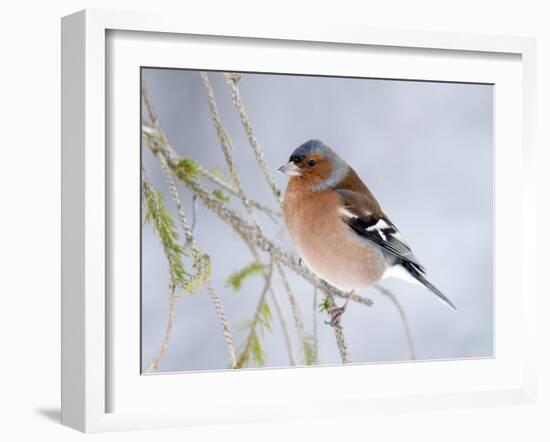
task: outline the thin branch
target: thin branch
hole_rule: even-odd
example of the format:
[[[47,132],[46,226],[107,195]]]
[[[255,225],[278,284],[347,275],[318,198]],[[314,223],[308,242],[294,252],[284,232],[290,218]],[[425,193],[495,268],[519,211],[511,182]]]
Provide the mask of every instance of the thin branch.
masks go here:
[[[168,344],[172,334],[173,327],[175,315],[175,293],[176,285],[173,280],[170,280],[169,286],[168,301],[168,319],[165,334],[159,351],[156,357],[155,357],[146,371],[147,373],[151,373],[157,370],[158,366],[166,351],[168,347]]]
[[[188,224],[177,188],[173,179],[166,160],[162,155],[156,155],[160,161],[164,175],[177,208],[179,220],[185,235],[187,244],[192,248],[194,265],[195,266],[204,261],[198,258],[199,252],[195,242],[193,233],[195,222],[195,215],[193,215],[193,221],[191,226]],[[206,286],[220,323],[230,358],[232,367],[236,367],[236,358],[231,333],[220,301],[207,276],[206,281]],[[144,99],[150,123],[156,130],[163,144],[168,144],[167,138],[161,128],[149,94],[143,83],[142,86],[142,95]],[[194,195],[193,205],[196,200]],[[194,209],[193,214],[196,214]],[[196,270],[201,271],[201,269]]]
[[[250,145],[254,152],[258,164],[280,207],[282,207],[283,203],[280,190],[275,183],[271,170],[267,164],[265,157],[253,130],[252,125],[246,114],[237,84],[241,77],[240,74],[230,73],[224,74],[235,108],[236,108]],[[282,269],[279,263],[277,267],[288,295],[294,318],[299,339],[302,349],[304,357],[306,357],[306,337],[304,331],[300,312],[295,298]],[[337,336],[337,340],[343,362],[347,356],[347,353],[343,339],[343,335],[340,330]],[[314,360],[316,360],[318,347],[316,324],[315,323],[314,340]],[[316,302],[314,299],[314,315],[316,314]]]
[[[213,184],[225,191],[240,199],[242,196],[237,189],[220,177],[209,171],[197,163],[197,173]],[[275,220],[282,217],[282,213],[253,199],[248,198],[248,201],[252,207],[261,211],[268,215],[274,222]],[[142,128],[142,133],[147,142],[156,142],[155,139],[159,130],[151,126],[143,125]]]
[[[193,257],[193,264],[198,276],[209,272],[210,261],[208,256],[207,260],[205,255],[201,255],[194,239],[193,233],[185,215],[180,197],[175,183],[170,170],[165,159],[160,155],[156,155],[160,162],[163,173],[177,210],[179,220],[187,241],[191,248]],[[211,284],[207,275],[205,279],[205,283],[220,324],[230,358],[232,367],[236,367],[236,358],[232,338],[226,318],[220,300]]]
[[[348,350],[343,331],[343,326],[341,325],[341,321],[337,321],[332,328],[334,332],[337,344],[341,359],[343,364],[350,363],[349,351]],[[330,302],[330,306],[327,311],[331,309],[330,308],[335,306],[334,293],[327,291],[325,293],[328,298]]]
[[[227,84],[235,107],[239,115],[243,127],[246,133],[249,143],[253,150],[256,158],[265,178],[271,189],[280,207],[282,207],[283,203],[280,190],[275,183],[271,170],[267,164],[264,154],[255,135],[251,124],[248,118],[243,104],[241,98],[239,89],[237,84],[240,79],[240,74],[230,73],[226,73],[224,76]]]
[[[237,362],[235,352],[233,345],[232,337],[226,317],[220,300],[211,284],[210,279],[207,278],[205,281],[205,285],[208,292],[218,318],[220,324],[222,328],[222,330],[231,361],[231,368],[237,368]]]
[[[239,179],[232,155],[233,148],[230,138],[222,123],[219,113],[214,93],[207,73],[201,71],[201,76],[207,96],[212,120],[218,136],[218,139],[223,151],[227,165],[231,174],[234,187],[239,191],[239,195],[256,229],[260,235],[264,235],[263,230],[255,218],[251,208],[250,202],[243,189]],[[280,264],[276,263],[277,270],[282,279],[291,304],[297,332],[304,360],[306,359],[306,347],[304,330],[299,307],[290,288]],[[256,142],[254,145],[256,154],[265,169],[267,166]],[[278,202],[280,203],[280,191]]]
[[[297,334],[300,345],[301,350],[303,357],[303,361],[305,362],[307,357],[306,354],[306,337],[305,335],[302,317],[296,298],[291,288],[284,272],[280,264],[277,261],[276,267],[288,297],[292,312],[295,324]]]
[[[273,272],[273,260],[271,257],[268,273],[253,317],[252,321],[250,325],[250,330],[244,345],[244,347],[236,362],[236,368],[242,368],[246,362],[248,355],[251,350],[252,343],[254,338],[257,334],[256,328],[260,319],[261,314],[263,305],[266,299],[267,294],[271,285],[272,278]]]
[[[279,302],[277,294],[271,286],[270,291],[282,329],[289,358],[290,365],[296,365],[296,359],[290,335],[290,330],[287,322],[285,318]],[[243,241],[248,247],[256,262],[260,262],[261,260],[258,252],[255,246],[248,237],[237,231]],[[266,284],[268,283],[268,275],[264,274],[263,276]]]
[[[217,176],[201,167],[199,167],[199,174],[220,187],[229,193],[239,198],[242,196],[239,191],[229,184]],[[281,212],[273,209],[255,200],[248,198],[248,202],[255,208],[264,212],[273,220],[282,216]]]
[[[278,297],[276,293],[273,289],[270,289],[270,293],[280,322],[284,337],[290,364],[292,366],[296,365],[296,359],[294,353],[292,342],[289,331],[289,327],[286,320],[279,301]]]
[[[199,255],[199,250],[194,240],[194,236],[185,214],[184,211],[180,196],[170,170],[165,159],[161,155],[156,155],[160,163],[163,174],[171,195],[176,207],[178,218],[186,239],[190,246],[194,255]]]
[[[191,224],[190,229],[193,234],[195,233],[197,218],[197,196],[193,194],[192,199],[192,205]]]
[[[313,349],[314,347],[313,359],[318,362],[318,354],[319,350],[318,335],[317,313],[318,305],[318,288],[314,285],[313,304],[312,314],[313,316],[312,320],[313,324]]]
[[[388,289],[376,283],[375,288],[377,289],[384,295],[390,299],[397,309],[401,319],[406,336],[410,354],[410,360],[416,360],[416,355],[415,346],[409,322],[406,314],[404,309],[400,303],[395,295]]]
[[[156,370],[167,349],[172,333],[175,315],[175,290],[178,285],[177,281],[181,282],[184,273],[180,255],[176,252],[182,250],[172,241],[178,238],[174,232],[169,243],[158,231],[164,255],[166,259],[170,276],[168,295],[168,303],[167,324],[165,333],[158,353],[151,363],[146,372],[150,373]],[[145,199],[147,199],[147,195],[151,197],[151,202],[155,207],[155,213],[161,214],[161,203],[158,194],[153,187],[144,174],[142,174],[142,192]]]
[[[200,74],[207,97],[211,116],[222,151],[231,176],[233,185],[243,198],[243,201],[246,207],[248,204],[241,186],[236,167],[233,161],[232,155],[233,147],[228,133],[222,123],[217,106],[213,90],[207,74],[206,72],[201,72]]]
[[[142,95],[146,108],[149,122],[152,127],[156,132],[160,138],[163,144],[168,144],[168,141],[161,127],[159,122],[158,117],[154,109],[151,98],[147,89],[143,83],[141,85],[141,91]],[[142,133],[144,130],[147,134],[146,126],[142,126]]]
[[[346,344],[342,326],[339,321],[333,328],[335,335],[341,359],[343,364],[347,364],[351,362],[348,349]]]

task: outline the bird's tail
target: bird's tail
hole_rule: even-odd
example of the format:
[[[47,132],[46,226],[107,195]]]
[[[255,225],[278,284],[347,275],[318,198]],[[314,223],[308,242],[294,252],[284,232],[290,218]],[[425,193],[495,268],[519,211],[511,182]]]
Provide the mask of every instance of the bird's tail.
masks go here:
[[[456,310],[455,306],[443,293],[427,280],[422,271],[416,267],[414,263],[408,262],[403,262],[402,265],[413,277],[421,283],[427,288],[431,291],[442,301],[447,305],[454,310]]]

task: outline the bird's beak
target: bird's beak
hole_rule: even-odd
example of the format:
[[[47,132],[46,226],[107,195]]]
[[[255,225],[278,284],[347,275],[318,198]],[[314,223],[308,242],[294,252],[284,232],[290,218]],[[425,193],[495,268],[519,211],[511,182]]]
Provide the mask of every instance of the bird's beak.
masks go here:
[[[277,169],[281,172],[286,174],[290,176],[296,176],[300,175],[300,170],[298,166],[293,162],[289,162]]]

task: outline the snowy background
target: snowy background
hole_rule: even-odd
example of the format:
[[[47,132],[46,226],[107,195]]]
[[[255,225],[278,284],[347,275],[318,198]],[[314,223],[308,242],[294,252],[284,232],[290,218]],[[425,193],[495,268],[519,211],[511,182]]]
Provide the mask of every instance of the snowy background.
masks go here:
[[[389,278],[382,283],[395,292],[408,315],[419,359],[490,357],[493,353],[493,86],[487,85],[253,74],[244,74],[239,86],[247,112],[279,186],[284,190],[287,178],[275,170],[286,161],[294,148],[310,138],[319,138],[334,148],[361,176],[427,268],[430,280],[456,304],[457,312],[450,310],[425,288]],[[169,141],[180,155],[196,158],[205,168],[226,170],[208,110],[206,98],[198,72],[162,69],[143,69],[143,77]],[[158,371],[226,369],[228,361],[225,344],[207,293],[203,290],[178,300],[173,336]],[[263,284],[259,276],[248,280],[237,294],[225,286],[226,276],[253,261],[249,251],[231,229],[205,208],[199,205],[196,238],[213,260],[212,281],[219,294],[231,327],[252,317]],[[402,324],[395,306],[373,288],[361,292],[375,301],[372,307],[351,303],[342,320],[352,362],[407,361],[409,352]],[[142,364],[146,368],[159,350],[166,327],[168,270],[158,239],[148,224],[142,230]],[[275,208],[276,203],[253,157],[221,73],[210,73],[223,122],[231,136],[243,188],[253,197]],[[288,356],[279,324],[273,308],[273,332],[265,335],[266,367],[288,366]],[[313,331],[313,288],[290,271],[286,272],[300,303],[307,333]],[[317,314],[321,364],[340,363],[333,332],[323,322],[326,314]],[[154,185],[167,193],[158,164],[147,150],[143,150],[143,166]],[[293,249],[284,226],[259,216],[267,232],[289,249]],[[280,287],[277,291],[292,325],[286,294]],[[237,347],[244,340],[246,332],[233,332]],[[188,211],[191,196],[180,187]],[[232,201],[233,207],[241,209],[237,201]]]

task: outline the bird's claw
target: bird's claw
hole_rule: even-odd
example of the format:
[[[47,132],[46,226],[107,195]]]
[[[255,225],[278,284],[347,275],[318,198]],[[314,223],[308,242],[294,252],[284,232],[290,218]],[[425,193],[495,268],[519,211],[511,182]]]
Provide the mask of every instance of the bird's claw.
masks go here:
[[[337,326],[340,322],[342,316],[346,309],[346,305],[345,305],[341,307],[333,307],[327,310],[330,316],[330,320],[329,321],[325,321],[326,324],[331,326],[333,327]]]
[[[337,326],[340,322],[342,316],[346,309],[349,302],[353,295],[354,295],[355,291],[351,290],[348,294],[346,298],[347,298],[344,304],[340,307],[335,306],[328,309],[327,310],[330,316],[330,321],[325,321],[326,325],[330,325],[333,327]]]

